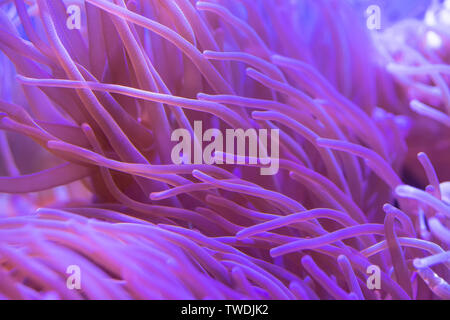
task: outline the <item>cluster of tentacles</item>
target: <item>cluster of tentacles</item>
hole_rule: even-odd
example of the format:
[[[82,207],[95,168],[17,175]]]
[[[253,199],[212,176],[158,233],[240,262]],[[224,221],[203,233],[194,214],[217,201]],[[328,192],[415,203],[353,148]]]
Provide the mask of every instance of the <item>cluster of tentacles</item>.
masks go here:
[[[21,299],[450,299],[449,275],[450,261],[450,184],[441,181],[450,180],[450,32],[440,14],[448,9],[437,4],[429,12],[434,21],[401,21],[388,30],[368,32],[363,15],[343,0],[288,1],[284,0],[171,0],[0,0],[0,95],[0,142],[1,146],[0,211],[0,298]],[[260,175],[260,165],[173,164],[171,133],[180,127],[192,132],[193,122],[199,120],[209,128],[280,129],[280,172],[273,176]],[[68,5],[80,5],[83,19],[79,30],[66,27]],[[82,289],[70,291],[66,282],[68,265],[80,266]],[[373,265],[380,267],[380,289],[366,285]]]

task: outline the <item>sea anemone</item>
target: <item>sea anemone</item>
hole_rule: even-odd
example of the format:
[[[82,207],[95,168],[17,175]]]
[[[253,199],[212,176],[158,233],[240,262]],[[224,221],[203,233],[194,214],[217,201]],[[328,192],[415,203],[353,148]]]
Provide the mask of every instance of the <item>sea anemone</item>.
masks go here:
[[[0,221],[0,298],[23,299],[450,299],[449,275],[450,259],[450,181],[450,143],[450,35],[448,31],[450,2],[434,1],[424,16],[393,21],[380,30],[367,30],[364,12],[345,0],[199,0],[9,0],[0,2],[0,69],[3,75],[0,85],[1,202]],[[192,135],[194,148],[205,146],[193,129],[198,120],[205,129],[279,130],[279,173],[261,176],[260,170],[268,165],[244,155],[236,164],[209,164],[184,156],[182,163],[173,163],[173,132],[181,128]],[[77,289],[70,285],[70,270],[78,268],[82,279]],[[233,152],[216,150],[215,156],[235,158]],[[370,282],[374,275],[379,278],[374,288]],[[81,20],[70,27],[69,18]]]

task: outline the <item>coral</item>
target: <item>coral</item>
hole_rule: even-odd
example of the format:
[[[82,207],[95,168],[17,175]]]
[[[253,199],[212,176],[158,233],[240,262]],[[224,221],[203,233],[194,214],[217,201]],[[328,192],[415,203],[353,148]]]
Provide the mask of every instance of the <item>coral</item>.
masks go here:
[[[424,19],[403,19],[380,31],[368,31],[362,14],[346,0],[211,0],[207,1],[167,0],[12,0],[0,2],[0,130],[1,157],[0,200],[0,298],[15,299],[450,299],[449,275],[450,209],[450,128],[450,36],[447,29],[450,6],[434,1]],[[194,121],[201,121],[204,129],[279,130],[279,173],[261,176],[260,171],[268,165],[245,156],[233,164],[207,164],[189,158],[176,165],[171,159],[173,130],[183,129],[194,137]],[[66,268],[77,265],[82,273],[81,290],[68,289]],[[68,28],[69,5],[79,6],[82,15],[81,28]],[[368,270],[379,270],[381,288],[370,289]],[[199,139],[193,139],[194,148],[204,146]],[[216,157],[234,155],[216,150]]]

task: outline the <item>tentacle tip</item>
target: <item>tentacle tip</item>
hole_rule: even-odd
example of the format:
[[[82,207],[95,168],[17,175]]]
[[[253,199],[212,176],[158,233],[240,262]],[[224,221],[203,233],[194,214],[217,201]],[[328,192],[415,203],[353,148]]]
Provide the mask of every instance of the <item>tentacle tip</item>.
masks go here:
[[[407,185],[397,185],[394,190],[396,195],[400,196],[404,196],[407,193],[413,190],[413,188]]]
[[[411,99],[409,106],[410,104],[411,109],[416,110],[416,109],[420,109],[421,108],[423,104],[418,100],[417,99],[413,99],[412,101]]]
[[[272,258],[275,258],[280,256],[278,248],[277,247],[275,248],[270,249],[269,253]]]
[[[149,194],[149,199],[155,201],[159,200],[159,192],[153,192]]]
[[[260,73],[255,69],[251,67],[247,67],[245,71],[246,71],[246,74],[250,76],[255,75]]]
[[[204,93],[200,93],[202,92],[198,93],[197,93],[196,97],[198,98],[196,99],[202,100],[206,100],[209,95]]]
[[[81,126],[81,128],[85,133],[92,132],[92,129],[88,123],[82,123]]]
[[[424,266],[421,259],[419,258],[415,258],[413,261],[413,265],[416,269],[420,269],[424,267]]]
[[[211,180],[211,177],[205,173],[197,169],[195,169],[192,171],[192,175],[196,178],[203,181],[206,180]]]
[[[20,74],[18,74],[14,77],[16,77],[16,81],[17,79],[18,81],[23,83],[26,82],[27,79],[28,78]]]
[[[196,8],[200,10],[203,10],[201,9],[208,5],[208,3],[203,1],[197,1],[195,4]]]
[[[421,152],[417,153],[417,156],[419,159],[423,157],[426,157],[426,153],[424,152]]]
[[[263,111],[252,111],[251,114],[252,118],[257,119],[261,117],[263,115],[264,115],[265,112]]]
[[[312,256],[306,255],[302,257],[301,260],[302,265],[314,263],[313,259],[310,257]]]

